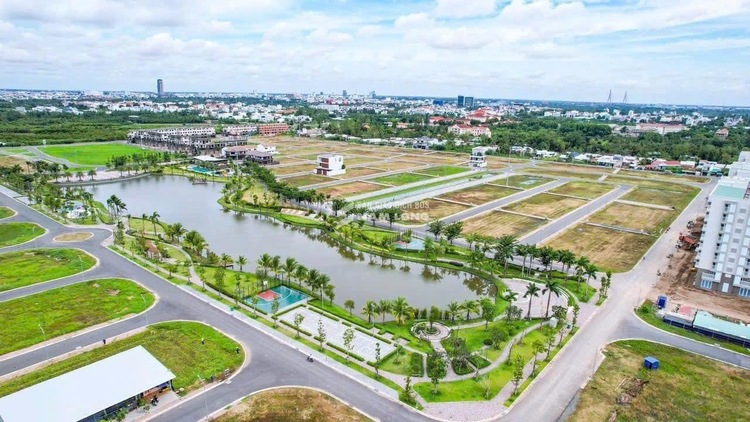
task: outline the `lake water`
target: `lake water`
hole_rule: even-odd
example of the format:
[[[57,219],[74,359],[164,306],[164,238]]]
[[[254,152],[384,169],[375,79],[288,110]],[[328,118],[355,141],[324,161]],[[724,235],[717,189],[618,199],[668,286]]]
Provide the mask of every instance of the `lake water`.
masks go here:
[[[139,216],[157,211],[163,221],[170,223],[180,222],[189,230],[194,229],[201,233],[207,241],[211,250],[219,254],[226,253],[235,258],[243,254],[251,264],[245,267],[245,271],[254,270],[256,259],[263,253],[295,258],[308,268],[316,268],[330,277],[335,289],[335,302],[341,304],[349,298],[355,301],[355,310],[360,310],[367,300],[393,299],[403,295],[413,307],[423,308],[435,305],[443,308],[452,301],[461,301],[488,294],[495,287],[470,274],[409,263],[409,268],[401,261],[386,262],[382,267],[379,256],[371,259],[368,255],[342,247],[317,230],[290,226],[266,217],[248,214],[242,215],[223,211],[218,202],[223,184],[213,183],[194,185],[185,177],[161,175],[87,187],[96,199],[104,203],[112,195],[118,196],[127,206],[126,215]]]

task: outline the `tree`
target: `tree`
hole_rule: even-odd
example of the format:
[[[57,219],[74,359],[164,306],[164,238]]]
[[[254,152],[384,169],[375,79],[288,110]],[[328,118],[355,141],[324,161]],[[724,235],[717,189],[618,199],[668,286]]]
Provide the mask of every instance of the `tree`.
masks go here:
[[[514,385],[514,390],[513,395],[515,396],[518,391],[518,387],[520,383],[523,378],[523,371],[525,363],[521,355],[515,357],[514,363],[514,367],[513,376],[512,380]]]
[[[347,299],[344,303],[344,307],[349,310],[350,316],[352,315],[352,310],[353,310],[355,306],[355,302],[351,299]]]
[[[536,375],[536,370],[538,359],[539,354],[545,351],[545,346],[543,342],[539,340],[535,340],[532,344],[532,349],[534,353],[533,362],[533,366],[532,370],[531,377],[535,377]]]
[[[563,290],[561,284],[556,280],[552,279],[545,282],[545,286],[541,294],[548,294],[548,298],[546,310],[545,314],[545,318],[549,318],[549,312],[552,293],[557,297],[559,297]]]
[[[493,321],[496,314],[496,307],[492,300],[484,296],[479,302],[481,310],[482,317],[485,322],[485,331],[487,330],[490,322]]]
[[[272,305],[272,313],[273,325],[275,329],[277,325],[277,315],[280,305],[278,298],[278,297],[273,300]]]
[[[243,270],[243,266],[247,264],[247,258],[244,256],[240,255],[237,259],[237,261],[236,261],[239,266],[239,271],[242,272]]]
[[[438,386],[440,381],[447,376],[447,366],[443,354],[434,350],[427,357],[427,374],[431,381],[434,387],[433,394],[439,394]]]
[[[379,378],[379,368],[381,361],[381,350],[380,343],[376,341],[375,353],[375,357],[374,366],[376,370],[376,378]]]
[[[571,266],[576,263],[577,260],[575,255],[572,251],[566,250],[560,250],[558,253],[558,261],[562,264],[565,275],[566,280],[567,280]]]
[[[329,303],[332,307],[332,302],[335,297],[335,286],[331,284],[326,284],[324,288],[325,296],[329,298]]]
[[[281,269],[286,276],[287,284],[289,280],[295,272],[299,264],[295,258],[291,257],[287,257],[282,265]]]
[[[257,261],[257,265],[263,279],[265,280],[268,276],[268,272],[272,265],[272,257],[267,253],[263,253]]]
[[[353,342],[355,335],[354,331],[350,328],[347,328],[343,334],[343,338],[344,344],[346,351],[346,360],[348,365],[350,359],[350,354],[353,347]]]
[[[459,313],[461,310],[461,305],[454,301],[449,303],[447,308],[448,312],[451,322],[454,322],[456,317]]]
[[[550,357],[550,353],[552,348],[553,347],[555,338],[554,335],[550,335],[547,339],[546,346],[547,346],[546,351],[545,361],[549,361]]]
[[[528,310],[527,315],[527,319],[530,319],[530,314],[532,303],[534,297],[538,297],[541,289],[534,283],[530,283],[527,285],[527,289],[523,297],[525,298],[529,298]]]
[[[513,308],[513,304],[518,298],[519,294],[511,289],[507,289],[504,293],[503,295],[503,299],[507,301],[509,303],[507,309],[507,315],[506,319],[509,321],[511,320],[511,316]]]
[[[319,318],[318,323],[317,334],[318,332],[318,339],[320,343],[320,350],[322,351],[324,348],[324,344],[327,336],[324,325],[322,319],[323,318]]]
[[[390,312],[391,308],[391,302],[385,299],[383,299],[378,302],[377,307],[377,313],[381,315],[382,317],[382,321],[384,324],[385,316]]]
[[[580,311],[580,307],[577,302],[573,306],[573,312],[572,327],[575,327],[577,323],[578,318]]]
[[[461,235],[463,228],[463,221],[455,221],[455,222],[448,224],[444,227],[443,231],[446,237],[449,241],[452,246],[453,240]]]
[[[90,176],[90,180],[93,181],[95,176],[97,175],[97,173],[96,169],[90,169],[89,171],[88,169],[87,175]]]
[[[513,258],[513,253],[515,252],[516,248],[518,242],[516,237],[512,235],[504,235],[497,239],[497,243],[495,249],[495,259],[502,261],[504,266],[504,275],[507,275],[507,270],[508,264]]]
[[[590,293],[589,292],[589,286],[591,277],[596,277],[596,274],[598,270],[597,266],[593,264],[589,264],[584,269],[586,277],[587,277],[586,282],[586,301],[588,301]]]
[[[435,237],[435,239],[439,239],[440,235],[443,233],[446,223],[441,220],[437,220],[428,224],[427,232],[432,233]]]
[[[367,301],[362,311],[363,315],[366,315],[368,319],[368,323],[372,324],[372,318],[379,313],[378,304],[373,301]]]
[[[440,319],[442,313],[440,309],[436,306],[432,306],[430,309],[428,316],[428,320],[431,330],[433,327],[433,323],[438,320]]]
[[[391,304],[390,312],[394,317],[398,325],[402,325],[407,316],[412,312],[411,308],[404,297],[397,297]]]
[[[305,316],[299,313],[294,314],[294,323],[296,330],[296,338],[300,338],[300,326],[304,320]]]
[[[470,319],[470,315],[473,313],[479,314],[480,311],[480,307],[478,302],[474,300],[465,300],[461,305],[461,309],[466,312],[466,318],[464,318],[468,321]]]
[[[159,221],[160,215],[158,212],[154,211],[148,219],[152,222],[154,231],[153,229],[154,236],[157,236],[157,232],[156,225],[157,225]],[[145,220],[144,222],[144,227],[145,225]]]
[[[302,281],[306,279],[308,274],[308,269],[299,263],[298,265],[294,272],[294,277],[297,281],[299,287],[300,286]]]
[[[255,317],[257,317],[257,309],[260,299],[257,295],[253,295],[250,299],[254,312]]]
[[[220,258],[221,263],[223,267],[225,267],[233,263],[233,259],[232,258],[229,254],[223,253]]]
[[[334,213],[334,216],[337,216],[339,211],[345,208],[347,204],[346,200],[342,198],[334,198],[332,201],[332,209]]]

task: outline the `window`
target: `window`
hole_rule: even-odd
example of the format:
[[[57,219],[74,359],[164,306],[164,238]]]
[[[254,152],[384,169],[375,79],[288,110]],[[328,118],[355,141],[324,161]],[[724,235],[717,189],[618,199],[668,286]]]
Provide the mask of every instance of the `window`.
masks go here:
[[[743,297],[750,297],[750,288],[740,288],[738,294]]]
[[[710,280],[701,280],[701,282],[700,287],[706,289],[711,289],[713,282]]]

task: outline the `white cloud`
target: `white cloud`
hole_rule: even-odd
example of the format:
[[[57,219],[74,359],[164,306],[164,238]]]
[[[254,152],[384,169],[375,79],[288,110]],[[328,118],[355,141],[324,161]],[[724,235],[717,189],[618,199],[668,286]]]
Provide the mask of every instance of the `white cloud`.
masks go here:
[[[349,34],[342,32],[329,31],[325,29],[320,29],[314,31],[307,36],[308,40],[316,44],[321,44],[325,45],[338,44],[344,43],[352,40],[354,38]]]
[[[441,17],[457,19],[489,15],[495,12],[497,8],[497,0],[437,0],[437,4],[434,13],[436,16]]]

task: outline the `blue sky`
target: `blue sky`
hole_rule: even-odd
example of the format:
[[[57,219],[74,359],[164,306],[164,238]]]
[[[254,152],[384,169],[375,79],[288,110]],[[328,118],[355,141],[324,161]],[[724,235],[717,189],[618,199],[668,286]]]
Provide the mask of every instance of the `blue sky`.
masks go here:
[[[164,78],[167,91],[341,92],[343,88],[350,92],[401,95],[452,96],[460,93],[482,97],[604,101],[610,88],[617,99],[627,91],[630,102],[750,105],[750,0],[432,0],[428,1],[360,0],[173,0],[151,1],[129,0],[0,0],[0,85],[4,88],[115,90],[155,90],[155,78]]]

